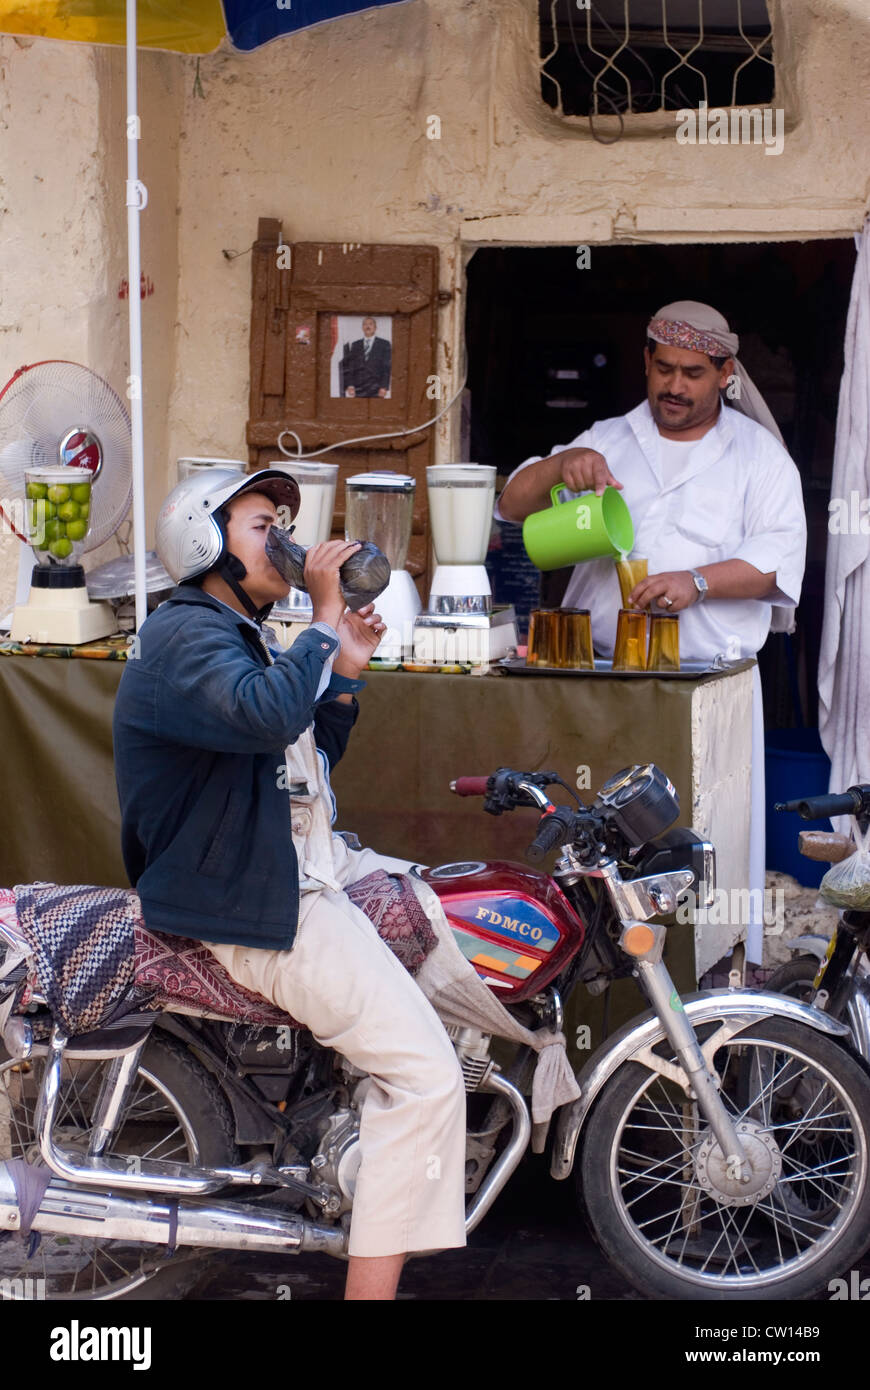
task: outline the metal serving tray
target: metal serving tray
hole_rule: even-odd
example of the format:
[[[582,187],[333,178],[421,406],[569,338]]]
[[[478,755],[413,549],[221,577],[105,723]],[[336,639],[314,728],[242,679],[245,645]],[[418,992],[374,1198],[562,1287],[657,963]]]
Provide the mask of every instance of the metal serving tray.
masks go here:
[[[527,666],[525,659],[506,657],[493,664],[512,675],[560,677],[586,677],[606,676],[611,678],[671,680],[697,679],[701,675],[719,674],[750,666],[750,662],[742,660],[705,662],[683,662],[679,672],[654,670],[636,671],[614,671],[609,660],[595,659],[595,670],[556,668],[537,665]]]

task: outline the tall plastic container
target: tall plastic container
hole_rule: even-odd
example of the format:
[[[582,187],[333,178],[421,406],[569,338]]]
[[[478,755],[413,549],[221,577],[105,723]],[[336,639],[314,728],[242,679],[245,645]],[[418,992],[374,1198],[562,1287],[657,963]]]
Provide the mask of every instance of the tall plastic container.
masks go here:
[[[829,785],[830,761],[822,746],[817,728],[806,729],[772,730],[765,736],[766,867],[788,873],[804,886],[817,887],[828,867],[827,863],[810,860],[799,854],[798,835],[801,829],[831,830],[831,824],[829,820],[805,822],[795,813],[776,813],[773,808],[776,803],[827,793]]]

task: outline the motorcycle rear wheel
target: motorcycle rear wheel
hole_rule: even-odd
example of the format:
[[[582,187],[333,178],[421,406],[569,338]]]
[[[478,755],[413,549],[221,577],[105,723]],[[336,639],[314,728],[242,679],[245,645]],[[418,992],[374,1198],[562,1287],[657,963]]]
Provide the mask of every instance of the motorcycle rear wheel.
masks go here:
[[[576,1170],[582,1198],[593,1232],[608,1258],[647,1296],[663,1299],[726,1300],[805,1299],[861,1258],[870,1238],[870,1079],[860,1063],[830,1038],[791,1020],[770,1018],[737,1035],[717,1051],[715,1061],[726,1106],[736,1121],[748,1121],[777,1144],[783,1166],[771,1191],[745,1205],[722,1205],[699,1180],[696,1161],[708,1132],[706,1121],[687,1118],[693,1107],[680,1087],[637,1061],[624,1064],[605,1087],[588,1121],[581,1161]]]
[[[795,957],[779,966],[770,977],[765,986],[766,991],[783,994],[797,999],[802,1002],[812,1002],[814,980],[820,967],[820,962],[815,956],[802,955]]]
[[[148,1300],[182,1296],[204,1272],[204,1255],[184,1250],[169,1258],[163,1247],[121,1242],[33,1233],[27,1249],[10,1240],[0,1245],[0,1278],[5,1297],[44,1298],[48,1301]],[[178,1042],[159,1033],[152,1037],[144,1052],[110,1152],[124,1158],[135,1156],[220,1166],[238,1162],[232,1115],[220,1087],[200,1063]],[[35,1104],[44,1060],[36,1057],[31,1064],[0,1059],[0,1105],[8,1099],[12,1117],[1,1155],[43,1165],[36,1146],[34,1123]],[[62,1146],[86,1152],[92,1109],[107,1061],[92,1063],[71,1061],[64,1063],[56,1129]]]
[[[780,993],[812,1005],[815,998],[814,982],[821,964],[815,956],[801,955],[783,964],[773,973],[765,986],[766,991]],[[837,1017],[851,1029],[853,1044],[860,1054],[861,1048],[858,1041],[864,1034],[861,1015],[854,1001],[854,994],[846,999],[845,1007],[838,1010]],[[823,978],[822,989],[826,987]]]

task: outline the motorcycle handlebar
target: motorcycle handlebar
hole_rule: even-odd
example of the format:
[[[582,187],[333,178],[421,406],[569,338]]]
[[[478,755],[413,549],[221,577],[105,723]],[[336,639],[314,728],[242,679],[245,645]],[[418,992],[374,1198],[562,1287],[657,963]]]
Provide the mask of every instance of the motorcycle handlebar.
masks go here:
[[[460,777],[450,782],[450,791],[460,796],[485,796],[487,792],[488,777]]]
[[[542,817],[536,837],[526,851],[527,858],[533,863],[539,863],[558,845],[564,843],[570,831],[570,825],[566,823],[565,817],[559,814],[559,810],[564,810],[568,808],[558,808],[556,812],[549,813]]]
[[[865,801],[865,792],[870,792],[870,788],[853,787],[841,794],[829,794],[795,800],[774,805],[777,812],[797,812],[802,819],[807,820],[817,819],[840,815],[850,815],[857,816],[864,813]]]

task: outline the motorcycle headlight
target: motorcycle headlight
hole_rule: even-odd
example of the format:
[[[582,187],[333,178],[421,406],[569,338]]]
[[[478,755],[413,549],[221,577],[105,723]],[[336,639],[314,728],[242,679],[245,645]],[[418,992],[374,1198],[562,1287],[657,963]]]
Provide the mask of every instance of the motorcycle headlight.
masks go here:
[[[698,906],[711,906],[714,900],[716,885],[716,852],[714,846],[693,830],[685,827],[678,827],[670,830],[648,846],[635,863],[636,875],[646,877],[656,874],[664,874],[690,868],[695,879],[691,891]]]

